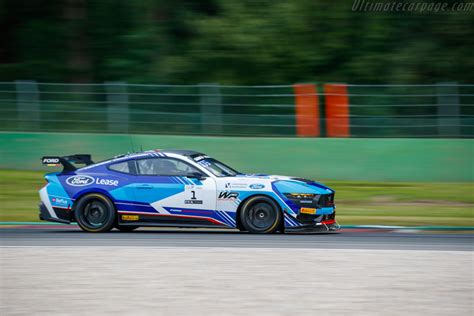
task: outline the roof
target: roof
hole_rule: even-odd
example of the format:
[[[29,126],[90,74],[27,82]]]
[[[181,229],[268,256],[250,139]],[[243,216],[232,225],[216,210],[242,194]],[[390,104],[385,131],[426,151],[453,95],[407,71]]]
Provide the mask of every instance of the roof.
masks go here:
[[[185,156],[189,156],[189,157],[197,155],[206,155],[200,152],[189,150],[159,150],[159,152],[168,153],[176,154]]]
[[[80,168],[84,170],[92,168],[109,163],[114,162],[118,162],[123,161],[129,159],[133,159],[151,157],[160,157],[159,153],[167,154],[167,153],[180,155],[192,158],[198,156],[207,156],[204,154],[196,151],[188,150],[176,150],[170,149],[172,150],[151,150],[139,152],[129,153],[118,155],[112,158],[108,159]]]
[[[206,155],[200,152],[189,150],[173,150],[175,149],[165,150],[158,149],[156,150],[150,150],[139,152],[129,153],[116,156],[108,160],[112,160],[120,158],[133,158],[150,156],[151,157],[155,157],[157,152],[158,153],[162,153],[167,154],[167,153],[180,155],[190,157],[192,157],[200,155]]]

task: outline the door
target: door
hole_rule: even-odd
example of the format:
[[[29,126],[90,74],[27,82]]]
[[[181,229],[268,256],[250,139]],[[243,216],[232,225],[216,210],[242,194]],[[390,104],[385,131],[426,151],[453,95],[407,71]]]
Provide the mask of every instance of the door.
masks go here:
[[[149,210],[150,216],[157,216],[156,220],[163,222],[175,221],[192,225],[210,224],[215,223],[216,193],[216,185],[215,180],[211,177],[206,176],[199,170],[187,162],[179,159],[167,157],[137,159],[137,183],[134,184],[134,191],[137,204],[141,203],[145,203],[152,207]]]

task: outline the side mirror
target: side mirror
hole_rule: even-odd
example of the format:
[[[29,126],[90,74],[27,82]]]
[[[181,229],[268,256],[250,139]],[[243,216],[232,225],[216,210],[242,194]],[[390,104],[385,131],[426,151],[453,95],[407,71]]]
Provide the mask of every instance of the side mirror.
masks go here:
[[[199,172],[193,172],[186,175],[189,178],[196,178],[194,179],[202,180],[206,178],[207,177],[203,174]]]

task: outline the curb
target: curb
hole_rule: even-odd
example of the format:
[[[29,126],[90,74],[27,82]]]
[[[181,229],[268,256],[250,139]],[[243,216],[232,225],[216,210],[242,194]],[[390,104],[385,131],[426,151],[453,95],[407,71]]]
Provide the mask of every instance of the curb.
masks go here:
[[[341,229],[369,229],[392,230],[408,230],[431,231],[474,231],[474,226],[398,226],[376,225],[341,225]],[[17,225],[25,225],[32,226],[30,225],[39,226],[62,226],[66,225],[77,226],[75,223],[71,224],[56,223],[50,222],[0,222],[0,226]]]

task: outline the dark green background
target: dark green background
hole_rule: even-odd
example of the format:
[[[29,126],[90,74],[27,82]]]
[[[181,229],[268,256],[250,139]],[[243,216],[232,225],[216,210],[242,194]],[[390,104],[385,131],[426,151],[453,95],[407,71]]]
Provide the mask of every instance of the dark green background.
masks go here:
[[[119,0],[110,1],[104,0],[0,0],[0,82],[21,79],[62,82],[99,82],[117,80],[138,83],[184,83],[217,82],[224,84],[283,84],[301,82],[400,83],[434,83],[442,81],[457,81],[461,83],[472,83],[474,75],[474,12],[352,12],[353,1],[341,0],[330,1],[318,0],[280,1],[270,0],[145,0],[141,1]]]

